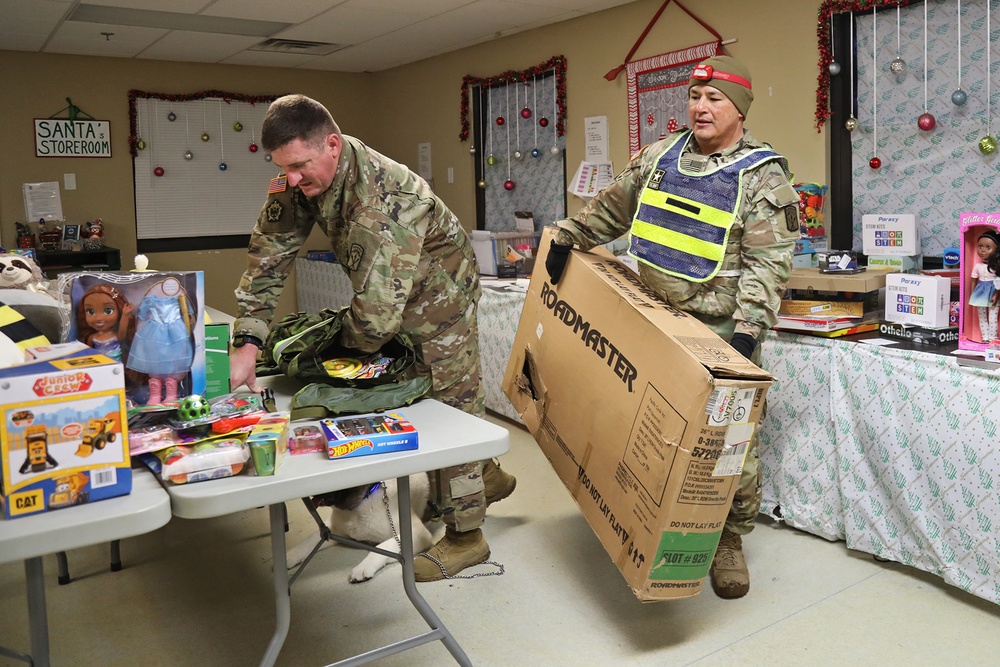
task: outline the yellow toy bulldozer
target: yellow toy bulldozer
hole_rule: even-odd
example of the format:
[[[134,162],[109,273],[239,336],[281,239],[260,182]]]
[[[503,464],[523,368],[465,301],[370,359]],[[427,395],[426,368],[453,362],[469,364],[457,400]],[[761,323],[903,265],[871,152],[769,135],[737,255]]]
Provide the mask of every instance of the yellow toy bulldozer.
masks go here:
[[[83,458],[91,455],[94,449],[103,449],[108,442],[114,442],[118,436],[113,430],[115,424],[115,420],[111,418],[105,418],[103,419],[92,419],[88,420],[87,427],[82,441],[75,455]]]
[[[83,490],[89,481],[86,474],[77,472],[72,474],[55,478],[55,491],[50,496],[49,505],[51,509],[85,503],[89,500],[89,494]]]

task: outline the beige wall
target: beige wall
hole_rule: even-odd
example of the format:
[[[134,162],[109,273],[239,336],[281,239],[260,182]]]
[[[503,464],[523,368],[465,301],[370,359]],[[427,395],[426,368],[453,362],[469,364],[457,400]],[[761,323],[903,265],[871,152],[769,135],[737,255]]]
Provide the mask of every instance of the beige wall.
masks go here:
[[[13,245],[15,221],[24,221],[21,182],[62,181],[64,172],[77,174],[78,190],[62,192],[64,213],[71,223],[103,217],[109,244],[122,248],[123,264],[129,268],[135,251],[132,165],[128,150],[127,91],[132,88],[180,95],[214,88],[251,95],[299,92],[315,97],[329,107],[343,130],[402,162],[416,166],[418,142],[431,142],[436,190],[470,229],[475,224],[474,165],[468,143],[458,141],[461,78],[466,74],[481,77],[528,68],[561,53],[567,60],[567,169],[572,173],[583,158],[583,118],[598,115],[608,116],[612,160],[618,169],[627,161],[626,74],[609,83],[602,75],[620,63],[663,1],[642,0],[611,10],[491,42],[382,73],[356,74],[56,55],[0,51],[0,141],[5,159],[0,174],[0,243]],[[752,72],[756,98],[746,124],[758,138],[768,141],[787,158],[798,180],[827,182],[827,134],[814,131],[817,0],[701,0],[685,4],[726,39],[738,39],[725,50],[745,62]],[[94,118],[112,121],[112,159],[35,158],[31,119],[55,114],[65,107],[67,97]],[[151,254],[153,269],[204,269],[208,304],[230,312],[236,307],[231,293],[246,263],[243,250]],[[633,58],[637,59],[709,41],[712,36],[674,5],[668,6]],[[282,311],[295,306],[291,288],[282,300]],[[454,167],[455,183],[447,184],[447,167]],[[323,240],[315,234],[308,247],[322,247]],[[577,210],[582,202],[570,196],[570,212]]]

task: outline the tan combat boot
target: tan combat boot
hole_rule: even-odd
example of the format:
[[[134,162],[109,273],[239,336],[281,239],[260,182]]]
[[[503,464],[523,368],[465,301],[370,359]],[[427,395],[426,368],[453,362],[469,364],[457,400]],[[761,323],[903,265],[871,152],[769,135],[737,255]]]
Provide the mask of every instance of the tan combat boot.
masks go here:
[[[415,579],[419,582],[425,582],[443,580],[446,576],[453,576],[466,568],[486,561],[490,556],[490,549],[480,529],[459,533],[449,526],[444,537],[440,541],[425,552],[416,555],[414,562]]]
[[[503,471],[500,467],[499,462],[494,459],[485,462],[482,474],[485,488],[485,499],[488,506],[509,496],[515,490],[517,479],[513,476]]]
[[[749,574],[742,550],[742,541],[740,535],[724,530],[713,561],[710,574],[713,588],[718,596],[725,599],[741,598],[748,593],[750,586]]]

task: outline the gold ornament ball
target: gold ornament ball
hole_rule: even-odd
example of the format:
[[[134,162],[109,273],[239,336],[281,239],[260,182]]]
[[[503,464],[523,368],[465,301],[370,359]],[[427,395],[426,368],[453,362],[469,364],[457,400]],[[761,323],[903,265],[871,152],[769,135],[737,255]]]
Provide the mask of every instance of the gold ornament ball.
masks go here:
[[[486,181],[484,180],[479,180],[477,183],[478,188],[481,189],[485,189],[486,187]]]
[[[985,155],[993,154],[997,149],[997,141],[992,135],[987,135],[980,140],[978,145],[980,151]]]
[[[208,142],[210,140],[210,136],[207,132],[203,132],[201,136],[201,140],[204,142]]]
[[[140,150],[144,150],[146,147],[146,143],[143,139],[139,139],[137,143],[137,148]]]
[[[852,114],[845,122],[845,127],[848,131],[852,132],[857,129],[858,125],[858,121]]]
[[[493,155],[489,155],[486,161],[488,165],[492,166],[496,164],[496,159]]]
[[[240,121],[236,121],[233,126],[233,129],[237,132],[241,132],[243,129],[243,125]]]

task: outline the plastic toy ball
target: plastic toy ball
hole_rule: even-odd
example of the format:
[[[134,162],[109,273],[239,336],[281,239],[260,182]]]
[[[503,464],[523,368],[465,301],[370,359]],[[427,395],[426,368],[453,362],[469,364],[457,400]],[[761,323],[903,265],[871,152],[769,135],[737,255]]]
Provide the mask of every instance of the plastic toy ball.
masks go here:
[[[192,394],[182,399],[177,409],[178,418],[183,421],[193,421],[208,417],[211,413],[211,409],[207,399],[197,394]]]

